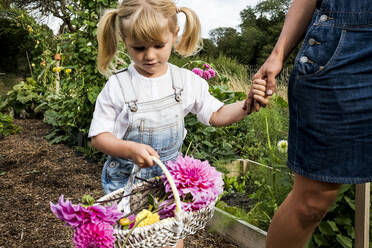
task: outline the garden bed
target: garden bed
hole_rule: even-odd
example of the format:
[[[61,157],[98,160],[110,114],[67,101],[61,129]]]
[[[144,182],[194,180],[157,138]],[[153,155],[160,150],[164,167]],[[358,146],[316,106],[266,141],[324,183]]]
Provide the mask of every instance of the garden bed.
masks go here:
[[[62,194],[76,202],[85,194],[89,194],[96,198],[103,195],[100,182],[101,166],[94,161],[90,161],[78,154],[72,149],[64,145],[50,145],[43,137],[49,133],[49,127],[40,120],[18,120],[14,122],[25,130],[21,133],[0,139],[0,206],[2,207],[0,215],[0,248],[11,247],[73,247],[72,238],[72,229],[64,227],[63,223],[54,216],[50,210],[49,204],[50,200],[55,203]],[[216,233],[212,233],[202,229],[196,234],[185,238],[185,248],[210,247],[234,248],[239,247]]]
[[[218,208],[215,208],[215,212],[212,219],[207,226],[210,231],[216,232],[226,239],[236,244],[241,248],[264,248],[267,233],[264,231],[244,221],[240,220],[236,217]]]

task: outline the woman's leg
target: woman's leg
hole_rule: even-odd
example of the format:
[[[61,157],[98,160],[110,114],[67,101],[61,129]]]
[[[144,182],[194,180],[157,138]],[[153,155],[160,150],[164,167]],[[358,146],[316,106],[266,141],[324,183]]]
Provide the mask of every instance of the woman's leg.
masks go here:
[[[302,176],[295,174],[295,178],[293,188],[285,200],[281,205],[275,214],[270,225],[267,236],[266,245],[267,248],[283,248],[300,248],[304,247],[316,227],[321,221],[336,198],[339,189],[342,184],[329,183],[312,180]]]

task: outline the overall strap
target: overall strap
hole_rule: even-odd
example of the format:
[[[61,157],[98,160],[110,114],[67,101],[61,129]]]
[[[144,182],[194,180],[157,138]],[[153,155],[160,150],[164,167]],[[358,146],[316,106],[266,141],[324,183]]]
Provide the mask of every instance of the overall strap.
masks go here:
[[[175,92],[175,100],[178,102],[182,101],[181,100],[181,96],[183,89],[183,83],[180,71],[180,68],[179,68],[175,66],[169,65],[172,81],[172,86]]]
[[[136,112],[138,110],[137,103],[137,98],[136,98],[134,90],[132,80],[133,82],[133,78],[130,72],[129,72],[127,68],[118,72],[114,73],[118,81],[124,98],[124,102],[129,105],[129,107],[132,112]],[[121,82],[118,76],[118,75],[120,72],[124,78],[125,79]]]

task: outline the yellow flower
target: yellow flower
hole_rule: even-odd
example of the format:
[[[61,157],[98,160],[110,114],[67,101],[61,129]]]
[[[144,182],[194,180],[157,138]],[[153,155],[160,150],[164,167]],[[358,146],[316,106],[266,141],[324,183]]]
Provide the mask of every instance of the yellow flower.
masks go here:
[[[130,220],[127,218],[123,218],[121,219],[120,219],[119,223],[121,224],[119,225],[126,226],[130,224]]]
[[[136,219],[135,218],[136,223],[142,219],[145,218],[145,219],[140,222],[137,227],[140,227],[153,224],[159,221],[160,221],[160,216],[156,213],[152,213],[148,210],[147,209],[143,209],[140,213],[137,214]]]
[[[35,67],[35,64],[33,63],[30,65],[33,67]]]
[[[62,69],[62,67],[53,67],[52,71],[53,69],[53,72],[60,72]]]
[[[33,28],[29,25],[28,24],[28,29],[29,33],[33,32]]]
[[[64,70],[66,71],[65,72],[66,74],[70,74],[72,70],[69,68]]]

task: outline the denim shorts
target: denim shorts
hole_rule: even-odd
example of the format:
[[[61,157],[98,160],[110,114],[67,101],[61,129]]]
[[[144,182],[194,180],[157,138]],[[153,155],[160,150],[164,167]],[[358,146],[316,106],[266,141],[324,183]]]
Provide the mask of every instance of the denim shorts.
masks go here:
[[[332,14],[318,12],[314,14],[313,22],[309,27],[302,46],[297,57],[289,82],[288,93],[290,113],[290,119],[288,157],[288,167],[296,173],[315,180],[327,182],[353,184],[368,182],[372,181],[372,12],[359,13],[359,18],[351,18],[350,11],[336,11]],[[358,1],[344,1],[351,4]],[[357,20],[364,22],[358,26]],[[325,0],[326,4],[333,2]]]

